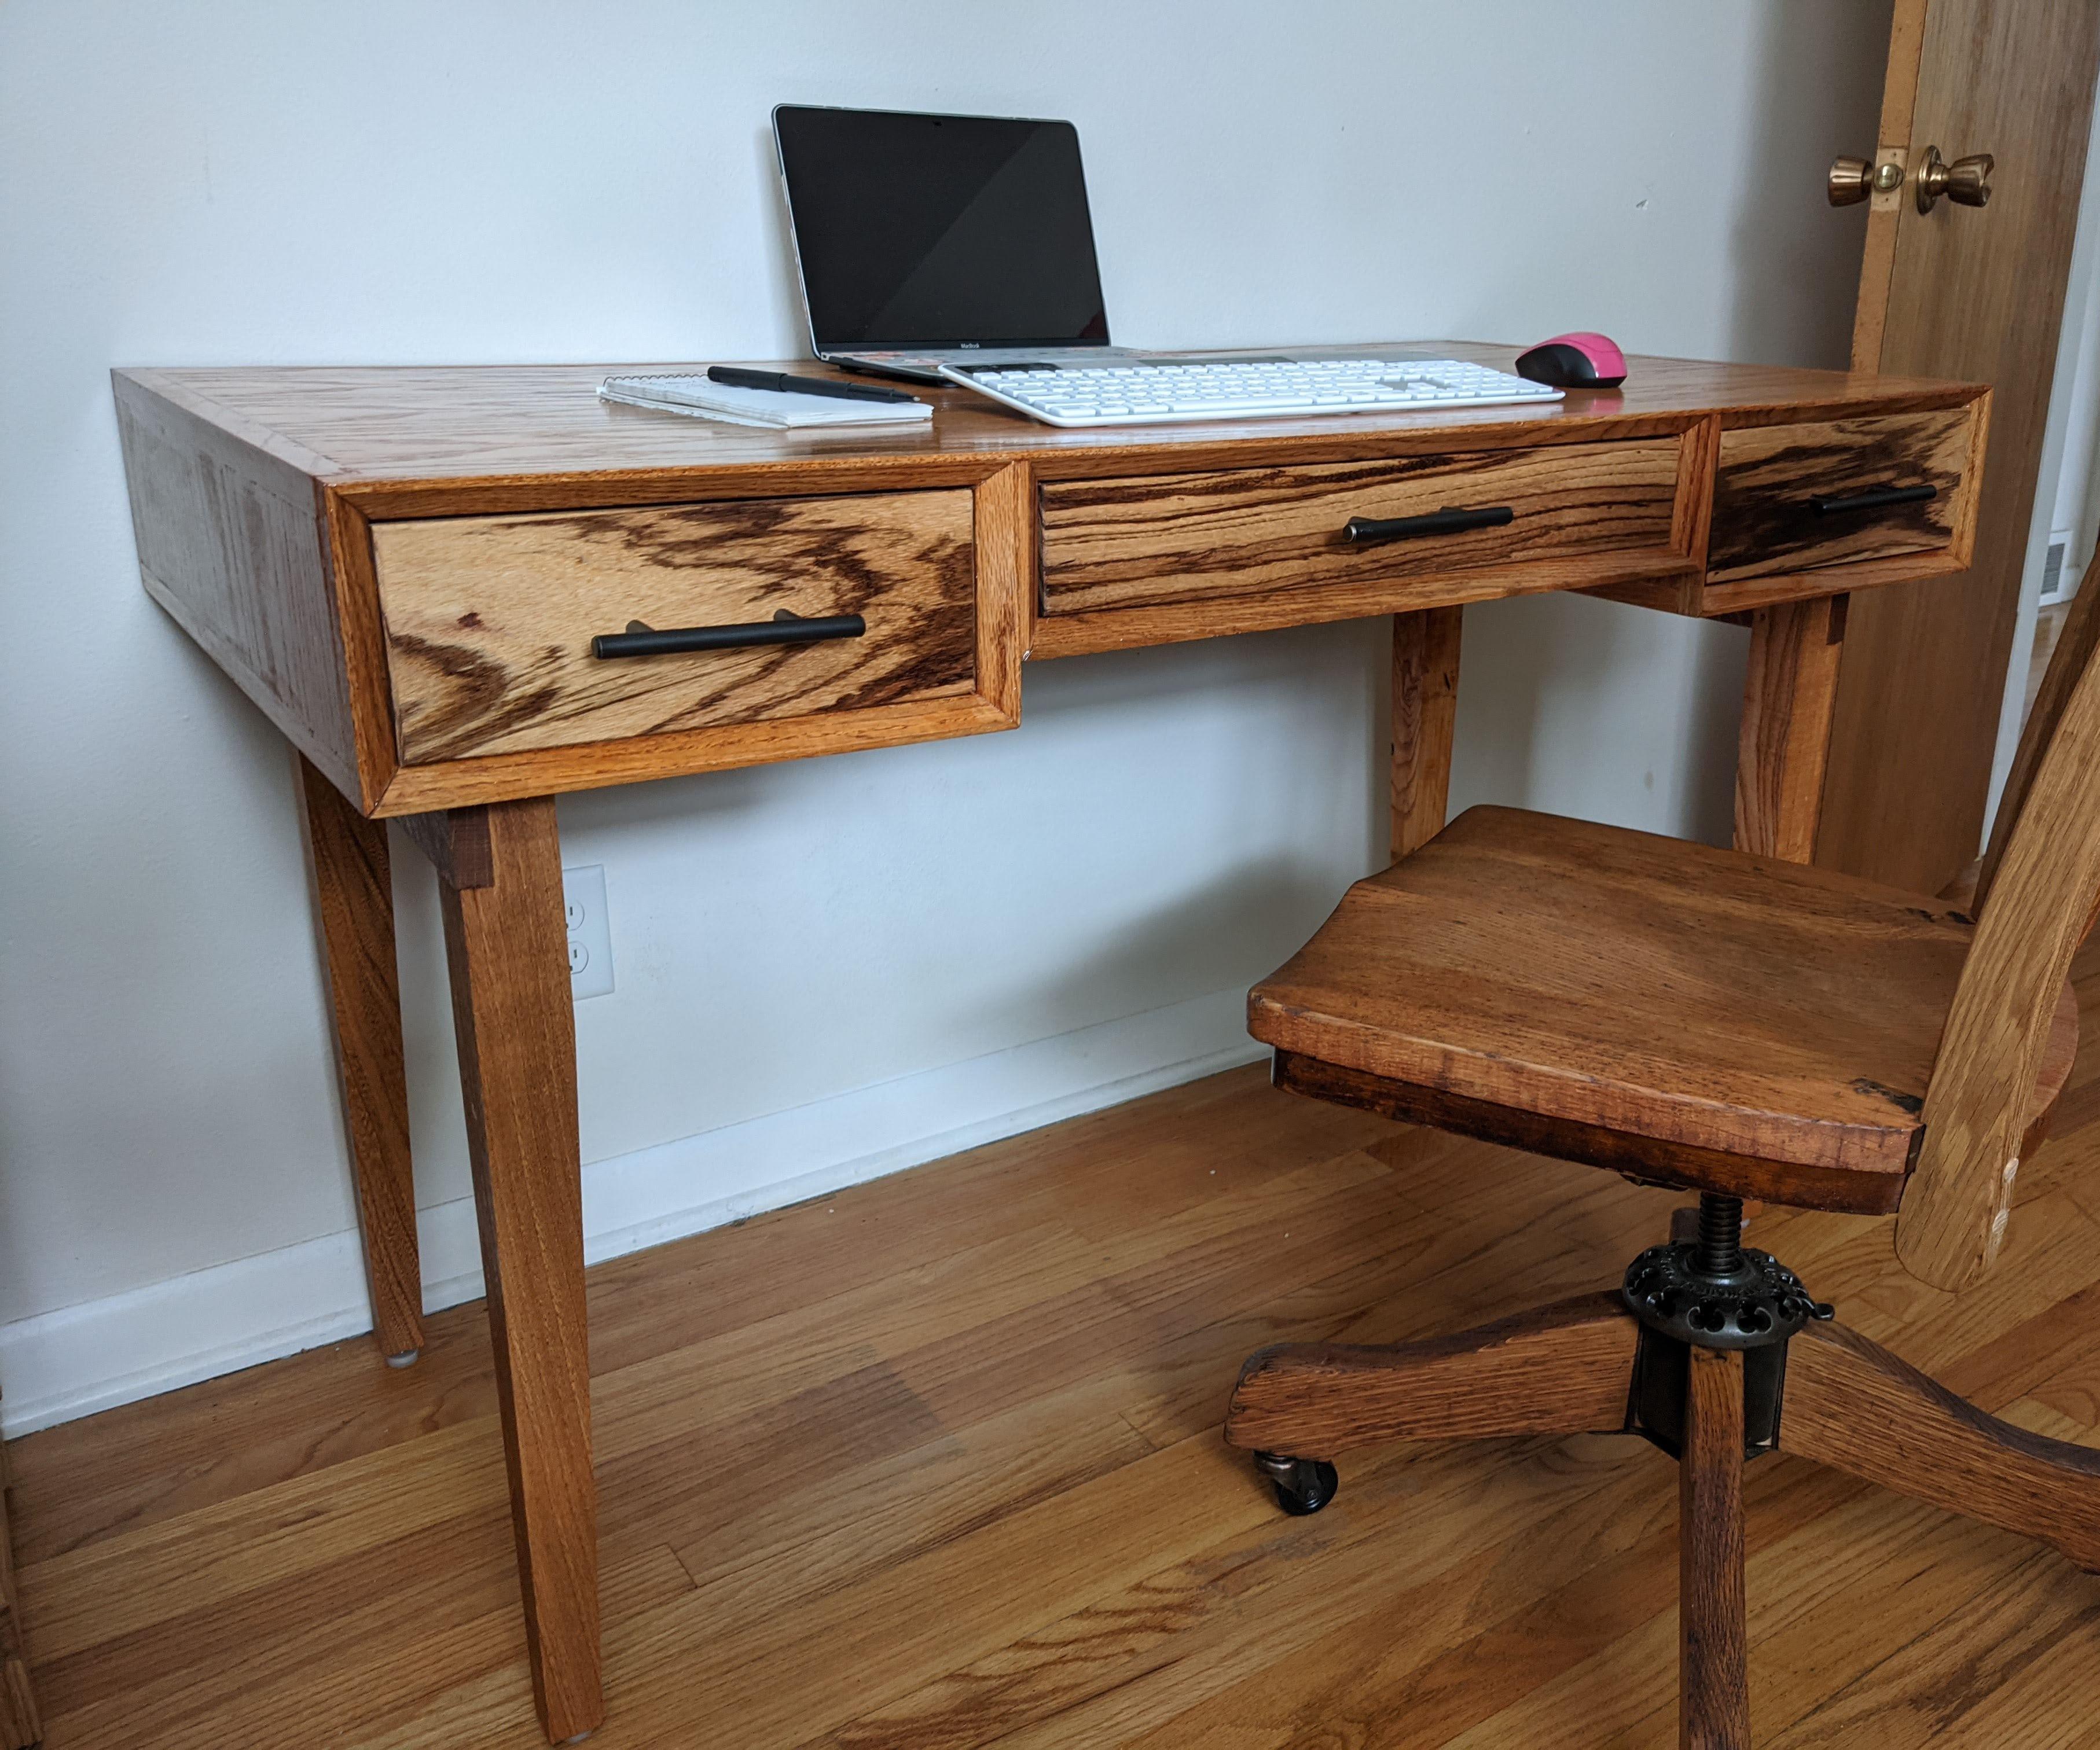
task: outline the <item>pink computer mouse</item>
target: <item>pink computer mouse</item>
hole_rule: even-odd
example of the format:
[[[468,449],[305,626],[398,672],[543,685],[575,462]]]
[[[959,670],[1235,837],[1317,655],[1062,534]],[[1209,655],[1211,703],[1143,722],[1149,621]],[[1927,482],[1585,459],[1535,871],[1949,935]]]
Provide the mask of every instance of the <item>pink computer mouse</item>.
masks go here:
[[[1559,388],[1605,389],[1623,383],[1627,368],[1625,356],[1617,345],[1608,337],[1594,332],[1577,332],[1556,336],[1519,355],[1515,368],[1523,377]]]

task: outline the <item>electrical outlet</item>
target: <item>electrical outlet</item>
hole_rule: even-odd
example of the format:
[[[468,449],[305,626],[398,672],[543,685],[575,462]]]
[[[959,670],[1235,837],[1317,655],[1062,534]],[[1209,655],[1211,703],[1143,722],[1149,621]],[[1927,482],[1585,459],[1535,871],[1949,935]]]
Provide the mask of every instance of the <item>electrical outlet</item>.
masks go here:
[[[578,1000],[612,993],[615,985],[603,866],[588,866],[562,871],[572,998]]]

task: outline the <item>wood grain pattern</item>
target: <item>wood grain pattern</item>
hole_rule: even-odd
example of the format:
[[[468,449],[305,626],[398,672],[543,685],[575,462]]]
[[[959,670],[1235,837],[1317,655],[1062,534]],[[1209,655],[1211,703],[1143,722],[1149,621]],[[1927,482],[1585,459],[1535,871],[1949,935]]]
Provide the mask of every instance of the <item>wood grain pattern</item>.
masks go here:
[[[1451,572],[1588,554],[1667,552],[1674,512],[1679,456],[1675,441],[1559,445],[1524,451],[1047,483],[1042,487],[1042,607],[1046,616],[1110,609],[1170,606],[1314,589],[1330,584],[1437,580]],[[1515,518],[1507,526],[1367,544],[1348,541],[1342,531],[1351,518],[1406,518],[1445,509],[1510,508]]]
[[[1767,1197],[1798,1208],[1863,1214],[1889,1214],[1899,1210],[1907,1181],[1903,1176],[1774,1162],[1758,1157],[1665,1142],[1632,1132],[1559,1118],[1340,1067],[1300,1054],[1280,1050],[1273,1056],[1273,1080],[1278,1088],[1410,1124],[1423,1125],[1564,1161],[1607,1168],[1640,1184],[1718,1192],[1749,1200],[1749,1209]],[[2038,1073],[2025,1106],[2021,1154],[2028,1159],[2054,1131],[2058,1104],[2074,1073],[2081,1037],[2076,990],[2067,980],[2057,1007]]]
[[[279,455],[227,430],[215,404],[147,392],[119,372],[116,379],[117,413],[135,535],[143,586],[307,757],[348,794],[360,795],[359,769],[333,584],[317,519],[315,482]]]
[[[1904,210],[1913,205],[1913,192],[1907,179],[1902,187],[1885,194],[1877,190],[1870,200],[1851,357],[1854,371],[1872,372],[1878,368],[1899,227]],[[1929,0],[1894,0],[1875,162],[1892,161],[1908,171],[1909,140]]]
[[[1470,1439],[1625,1430],[1639,1328],[1616,1291],[1586,1295],[1520,1313],[1463,1333],[1394,1345],[1299,1344],[1258,1351],[1243,1365],[1227,1415],[1224,1437],[1232,1446],[1304,1457],[1323,1457],[1396,1439]]]
[[[1970,561],[1954,548],[1943,550],[1876,560],[1860,560],[1810,573],[1786,573],[1707,585],[1701,590],[1700,611],[1707,618],[1727,617],[1841,589],[1850,594],[1879,590],[1884,585],[1916,582],[1956,575],[1966,570]]]
[[[1392,729],[1390,793],[1392,856],[1396,862],[1440,831],[1446,822],[1462,628],[1462,609],[1451,606],[1393,616],[1391,693]]]
[[[470,807],[399,817],[399,823],[408,837],[427,857],[441,881],[453,888],[483,888],[494,882],[494,853],[488,829],[488,816],[485,808]]]
[[[975,689],[973,509],[967,491],[807,499],[770,499],[613,511],[382,523],[373,530],[401,760],[410,765],[970,694]],[[594,659],[590,639],[638,621],[657,629],[770,621],[782,610],[806,618],[862,615],[867,635],[827,641],[614,660]]]
[[[225,615],[226,631],[148,575],[173,613],[367,813],[391,816],[1008,727],[1017,722],[1021,650],[1048,657],[1462,602],[1525,589],[1600,588],[1679,611],[1702,611],[1694,546],[1704,531],[1711,448],[1724,430],[1965,406],[1979,392],[1963,385],[1643,358],[1625,390],[1572,395],[1559,406],[1069,431],[1040,426],[960,390],[933,390],[934,421],[911,433],[774,433],[664,417],[598,401],[591,391],[607,368],[584,366],[137,371],[117,373],[127,417],[178,432],[178,468],[193,468],[183,445],[219,458],[228,491],[261,492],[289,521],[281,538],[308,553],[292,618],[316,659],[279,672],[265,602]],[[401,765],[373,553],[373,531],[393,523],[760,500],[954,491],[973,490],[977,573],[976,675],[967,694],[792,717]],[[1418,575],[1339,575],[1315,588],[1044,615],[1035,609],[1038,487],[1138,476],[1448,466],[1452,455],[1515,457],[1569,447],[1661,445],[1679,454],[1669,539],[1657,548],[1536,558],[1514,570],[1458,567],[1432,583]],[[252,573],[233,529],[191,514],[195,565]],[[1812,579],[1767,585],[1760,600],[1825,593],[1828,583]],[[1440,342],[1453,355],[1507,365],[1510,349]],[[149,495],[137,502],[155,524],[182,519]],[[143,447],[134,492],[151,494]]]
[[[1343,1067],[1490,1104],[1688,1146],[1815,1168],[1901,1177],[1908,1166],[1940,1029],[1970,946],[1970,928],[1935,901],[1731,851],[1514,810],[1473,809],[1408,860],[1354,887],[1312,942],[1250,994],[1250,1029],[1264,1043]]]
[[[1428,579],[1335,580],[1313,589],[1038,616],[1031,641],[1036,660],[1406,612],[1432,611],[1474,602],[1558,590],[1590,591],[1614,578],[1630,593],[1643,593],[1647,586],[1674,603],[1697,581],[1689,562],[1673,553],[1656,552],[1538,560],[1515,569],[1457,570]]]
[[[453,1004],[533,1690],[547,1737],[559,1743],[602,1723],[596,1511],[584,1280],[575,1048],[554,803],[550,798],[494,805],[487,813],[495,879],[483,888],[441,888]]]
[[[10,1498],[10,1479],[4,1448],[0,1448],[0,1750],[35,1750],[43,1736],[18,1612]]]
[[[1811,1325],[1789,1347],[1780,1447],[1900,1493],[2053,1545],[2087,1571],[2100,1574],[2100,1451],[2031,1432],[1983,1412],[1864,1337],[1839,1325]]]
[[[2004,168],[1988,207],[1917,213],[1908,187],[1889,220],[1895,227],[1889,272],[1877,281],[1864,278],[1855,337],[1860,364],[1892,372],[1941,372],[1993,384],[1988,412],[1991,457],[1975,518],[1970,574],[1855,599],[1841,680],[1818,862],[1917,891],[1938,891],[1980,844],[2074,237],[2100,53],[2100,10],[2020,5],[2017,0],[1935,0],[1919,9],[1906,2],[1897,15],[1883,142],[1906,145],[1913,167],[1932,144],[1948,156],[1990,151]],[[1901,68],[1907,61],[1917,68],[1906,92]]]
[[[1996,881],[2016,825],[2023,813],[2039,769],[2065,712],[2100,643],[2100,554],[2088,566],[2065,616],[2023,727],[1984,853],[1976,870],[1969,909],[1980,915]]]
[[[2028,1112],[2008,1091],[2032,1087],[2042,1064],[2062,983],[2100,893],[2100,800],[2091,777],[2100,756],[2100,663],[2088,649],[2075,683],[2070,683],[2014,823],[1951,1008],[1924,1106],[1927,1133],[1898,1228],[1898,1253],[1911,1272],[1941,1287],[1957,1288],[1973,1281],[1994,1262],[2010,1217]]]
[[[363,817],[312,764],[295,753],[297,791],[373,1320],[373,1333],[382,1354],[396,1362],[412,1359],[422,1347],[422,1285],[409,1137],[408,1107],[386,827]]]
[[[1584,1437],[1365,1448],[1346,1457],[1337,1506],[1312,1520],[1287,1520],[1216,1423],[1240,1360],[1277,1342],[1406,1342],[1612,1279],[1679,1200],[1600,1175],[1279,1094],[1249,1066],[600,1266],[589,1272],[603,1516],[609,1749],[764,1743],[1158,1750],[1334,1742],[1498,1750],[1668,1745],[1675,1735],[1675,1477],[1643,1442]],[[108,1750],[276,1750],[314,1743],[409,1750],[537,1750],[518,1624],[485,1318],[472,1303],[434,1315],[421,1365],[389,1373],[356,1343],[327,1347],[11,1442],[25,1624],[51,1743]],[[1748,1467],[1751,1651],[1763,1750],[2080,1743],[2100,1705],[2100,1629],[2085,1586],[2054,1553],[1795,1458]],[[1876,1223],[1771,1209],[1757,1231],[1863,1328],[2000,1417],[2089,1444],[2099,1408],[2100,1222],[2089,1210],[2100,1129],[2060,1135],[2030,1166],[2006,1267],[1957,1301],[1907,1281]],[[705,1464],[726,1432],[771,1459],[762,1492],[730,1488]],[[2100,947],[2087,950],[2079,983],[2100,996]],[[2073,1091],[2096,1111],[2091,1052]]]
[[[1966,490],[1974,408],[1963,408],[1725,432],[1721,436],[1708,552],[1709,584],[1949,548],[1965,516],[1973,514],[1973,494]],[[1919,486],[1933,486],[1939,496],[1927,502],[1819,517],[1811,508],[1815,499]]]
[[[1658,1139],[1635,1131],[1557,1117],[1323,1062],[1315,1056],[1278,1049],[1272,1062],[1274,1085],[1293,1093],[1568,1162],[1608,1169],[1639,1184],[1785,1201],[1789,1206],[1860,1214],[1893,1214],[1899,1206],[1906,1182],[1904,1174],[1773,1162],[1757,1155]]]
[[[374,811],[380,817],[421,814],[512,800],[538,792],[557,794],[1012,729],[1018,719],[984,698],[973,694],[656,735],[393,769]],[[1005,654],[1017,664],[1021,647],[1016,639]]]
[[[1635,355],[1621,390],[1571,393],[1563,403],[1089,429],[1051,428],[960,388],[914,387],[936,410],[930,425],[907,430],[765,430],[667,417],[598,400],[593,391],[607,373],[706,368],[675,363],[448,367],[259,367],[127,370],[117,375],[152,394],[210,403],[229,427],[290,457],[378,517],[477,514],[683,500],[677,480],[712,470],[784,468],[890,470],[876,490],[925,483],[924,468],[967,458],[997,465],[1026,458],[1051,478],[1088,472],[1169,472],[1477,447],[1473,432],[1510,446],[1665,435],[1717,412],[1729,426],[1829,418],[1967,401],[1976,393],[1943,380]],[[1462,341],[1435,341],[1437,353],[1509,370],[1520,348]],[[851,379],[806,359],[770,367]],[[1379,347],[1327,348],[1333,355],[1362,356]]]
[[[1012,724],[1020,721],[1021,662],[1027,657],[1037,561],[1033,482],[1026,467],[1012,464],[977,483],[973,495],[975,559],[976,691],[984,703]]]
[[[2058,1109],[2076,1069],[2081,1034],[2076,987],[2071,981],[2067,978],[2053,1015],[2034,1087],[2024,1109],[2019,1153],[2023,1160],[2030,1159],[2055,1129]]]
[[[1734,844],[1738,849],[1805,864],[1813,859],[1848,599],[1841,596],[1762,609],[1754,613],[1740,735],[1735,793]]]
[[[1679,1464],[1679,1750],[1750,1750],[1744,1501],[1745,1413],[1743,1359],[1740,1353],[1694,1347],[1689,1350],[1683,1454]]]

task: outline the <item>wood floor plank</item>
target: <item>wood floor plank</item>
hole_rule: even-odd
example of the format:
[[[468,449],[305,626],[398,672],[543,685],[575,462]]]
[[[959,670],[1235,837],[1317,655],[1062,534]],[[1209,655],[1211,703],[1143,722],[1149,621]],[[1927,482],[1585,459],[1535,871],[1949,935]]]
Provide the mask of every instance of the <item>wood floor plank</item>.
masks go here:
[[[1111,1377],[1045,1396],[907,1452],[883,1455],[796,1488],[767,1487],[735,1493],[674,1546],[695,1585],[732,1589],[755,1608],[776,1608],[859,1580],[1128,1464],[1152,1449],[1117,1410],[1123,1384]]]
[[[1965,1573],[1959,1577],[1960,1604],[1932,1619],[1826,1701],[1769,1740],[1772,1750],[1843,1746],[1848,1750],[1908,1750],[1908,1746],[1948,1743],[1950,1730],[1963,1722],[1999,1730],[2011,1720],[2024,1721],[2021,1729],[1968,1741],[2001,1746],[2084,1745],[2093,1741],[2089,1699],[2066,1705],[2065,1678],[2075,1696],[2089,1680],[2090,1654],[2100,1623],[2100,1594],[2089,1585],[2067,1584],[2067,1567],[2053,1552],[2023,1552],[2000,1574]],[[2088,1660],[2083,1673],[2066,1668],[2052,1681],[2049,1658],[2077,1630]],[[2001,1688],[2019,1691],[1992,1707]]]
[[[1030,1635],[838,1731],[845,1744],[1045,1747],[1066,1743],[1207,1743],[1220,1728],[1263,1718],[1268,1700],[1363,1622],[1378,1623],[1380,1646],[1409,1648],[1425,1660],[1480,1616],[1529,1597],[1582,1552],[1639,1537],[1668,1520],[1673,1482],[1666,1464],[1629,1440],[1484,1442],[1464,1461],[1451,1449],[1422,1444],[1352,1463],[1332,1525],[1283,1527],[1284,1549],[1302,1555],[1255,1563],[1251,1554],[1274,1546],[1277,1532],[1262,1527]],[[1512,1558],[1511,1532],[1529,1554]]]
[[[1243,1354],[1280,1340],[1397,1341],[1610,1282],[1683,1197],[1279,1095],[1241,1069],[590,1272],[609,1713],[596,1745],[1039,1750],[1348,1750],[1669,1745],[1674,1724],[1674,1476],[1635,1441],[1401,1443],[1345,1458],[1341,1497],[1315,1519],[1285,1519],[1216,1429]],[[418,1368],[390,1374],[348,1343],[12,1443],[24,1629],[52,1749],[536,1750],[481,1309],[435,1316]],[[2045,1551],[1780,1456],[1747,1471],[1754,1717],[1760,1745],[2091,1745],[2100,1705],[2100,1585]],[[2100,1445],[2100,949],[2073,968],[2089,1016],[2060,1132],[2026,1167],[2002,1267],[1960,1297],[1921,1287],[1894,1265],[1887,1221],[1767,1210],[1752,1228],[1856,1328],[2021,1427]]]
[[[20,1570],[33,1651],[39,1664],[159,1624],[193,1607],[293,1576],[311,1576],[359,1551],[507,1500],[501,1446],[491,1423],[462,1424],[408,1446],[399,1458],[389,1452],[311,1474]]]

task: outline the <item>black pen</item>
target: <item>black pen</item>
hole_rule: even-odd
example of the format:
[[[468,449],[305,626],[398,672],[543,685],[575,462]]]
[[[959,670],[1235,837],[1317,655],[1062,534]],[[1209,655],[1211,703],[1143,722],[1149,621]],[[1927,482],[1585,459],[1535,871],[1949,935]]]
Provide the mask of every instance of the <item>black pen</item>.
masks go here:
[[[713,365],[706,373],[709,380],[726,385],[760,390],[888,403],[915,403],[917,398],[900,391],[825,380],[796,377],[785,373]]]

